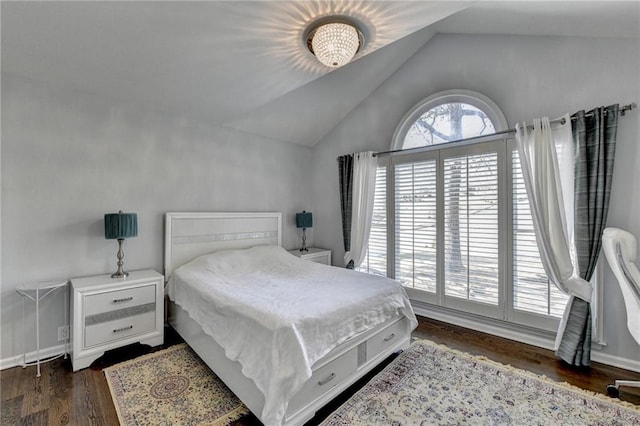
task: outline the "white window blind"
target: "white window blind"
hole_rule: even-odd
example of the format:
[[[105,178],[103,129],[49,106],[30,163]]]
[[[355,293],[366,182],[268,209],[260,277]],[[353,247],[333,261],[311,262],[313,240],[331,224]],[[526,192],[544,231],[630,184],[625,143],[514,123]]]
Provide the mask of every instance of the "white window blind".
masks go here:
[[[436,293],[436,160],[395,165],[395,172],[395,278],[405,286],[431,293]]]
[[[498,218],[498,157],[495,152],[454,158],[446,158],[443,163],[444,194],[445,284],[445,295],[463,299],[495,305],[499,304],[499,274],[500,268]]]
[[[376,202],[367,267],[373,273],[386,267],[388,275],[402,283],[413,300],[555,332],[568,300],[548,279],[541,264],[515,142],[512,137],[489,134],[508,128],[503,114],[491,100],[476,93],[465,91],[446,91],[429,97],[411,110],[397,129],[392,146],[394,150],[415,147],[424,147],[418,151],[391,153],[386,169],[386,183],[392,183],[393,187],[385,188],[386,206],[376,188]],[[457,142],[460,138],[487,135],[481,139]]]
[[[531,214],[519,158],[518,151],[512,151],[513,215],[513,307],[517,310],[561,318],[568,300],[568,296],[564,295],[547,277],[541,262],[535,236]]]
[[[374,200],[373,215],[366,256],[364,260],[358,269],[360,271],[383,276],[387,276],[387,225],[386,202],[387,199],[386,182],[387,175],[385,167],[378,167],[376,173],[376,179]]]
[[[387,166],[378,169],[373,221],[367,258],[359,270],[376,274],[388,274],[402,283],[413,299],[548,330],[556,330],[558,319],[562,316],[567,299],[547,278],[539,258],[529,207],[517,153],[513,141],[493,140],[466,146],[439,149],[406,156],[396,156]],[[389,223],[386,207],[391,207],[394,217]],[[393,183],[394,187],[386,188],[387,181]]]

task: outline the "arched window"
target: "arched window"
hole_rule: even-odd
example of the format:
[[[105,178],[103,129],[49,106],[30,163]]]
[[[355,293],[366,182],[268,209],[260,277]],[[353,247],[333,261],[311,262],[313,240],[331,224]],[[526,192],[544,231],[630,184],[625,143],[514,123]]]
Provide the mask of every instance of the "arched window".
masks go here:
[[[428,97],[413,107],[403,118],[396,129],[391,146],[392,154],[381,161],[378,171],[374,209],[367,260],[361,270],[395,278],[404,286],[412,299],[470,313],[554,331],[568,300],[548,279],[540,261],[527,197],[513,135],[507,132],[507,122],[500,108],[491,100],[482,94],[466,90],[448,90]],[[479,138],[458,143],[453,142],[475,137]],[[412,150],[420,147],[428,147],[423,150]]]
[[[412,148],[440,144],[482,135],[487,135],[507,129],[507,124],[504,115],[497,105],[489,98],[479,93],[467,90],[447,90],[428,97],[417,104],[404,116],[396,130],[391,146],[392,150]]]

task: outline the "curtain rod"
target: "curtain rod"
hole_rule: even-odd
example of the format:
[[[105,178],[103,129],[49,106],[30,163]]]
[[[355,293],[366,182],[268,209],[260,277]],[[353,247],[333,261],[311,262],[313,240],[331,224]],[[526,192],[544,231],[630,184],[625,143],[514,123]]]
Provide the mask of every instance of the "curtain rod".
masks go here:
[[[449,142],[446,144],[452,143],[467,142],[479,139],[491,137],[506,134],[516,133],[516,128],[512,128],[491,134],[476,136],[457,140]],[[433,147],[433,145],[429,146],[426,146],[386,151],[374,153],[373,156],[387,155],[400,152],[409,152],[422,150]],[[629,111],[637,107],[637,103],[633,102],[632,103],[625,105],[619,109],[619,115],[624,116],[628,110]],[[559,119],[550,120],[550,123],[554,124],[556,123],[565,124],[565,118],[557,118]],[[591,117],[593,116],[593,112],[589,112],[584,115]],[[534,124],[527,124],[526,127],[532,127]],[[572,117],[572,121],[576,119]],[[606,110],[604,112],[606,115]]]

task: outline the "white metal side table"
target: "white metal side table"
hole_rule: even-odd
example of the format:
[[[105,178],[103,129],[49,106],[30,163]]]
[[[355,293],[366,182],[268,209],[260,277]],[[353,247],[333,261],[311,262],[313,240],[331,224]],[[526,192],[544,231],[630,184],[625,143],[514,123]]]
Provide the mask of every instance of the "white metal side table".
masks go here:
[[[66,324],[68,326],[69,322],[68,295],[68,281],[43,281],[24,284],[20,284],[16,289],[17,293],[23,296],[22,319],[23,335],[25,327],[25,300],[28,299],[35,302],[36,330],[36,360],[28,363],[26,361],[25,335],[23,338],[23,355],[22,368],[33,365],[37,365],[37,372],[36,377],[41,377],[40,364],[46,362],[56,359],[62,356],[66,357],[68,352],[69,333],[67,333],[63,353],[50,357],[45,360],[40,360],[40,327],[39,314],[40,302],[48,296],[60,290],[64,290],[66,294],[64,298],[64,308]]]

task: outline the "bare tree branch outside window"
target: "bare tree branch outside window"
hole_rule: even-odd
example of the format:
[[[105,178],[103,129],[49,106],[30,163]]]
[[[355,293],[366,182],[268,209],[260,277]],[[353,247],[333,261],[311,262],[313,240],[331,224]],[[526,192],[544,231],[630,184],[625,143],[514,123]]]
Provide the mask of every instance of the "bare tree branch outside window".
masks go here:
[[[404,146],[406,148],[439,144],[451,142],[474,136],[495,133],[494,125],[485,113],[472,105],[464,103],[445,103],[431,109],[418,118],[407,133]],[[460,243],[460,212],[459,208],[460,190],[460,169],[466,166],[464,157],[453,164],[453,173],[450,180],[446,182],[449,196],[448,202],[451,207],[447,211],[446,221],[451,241],[451,247],[447,254],[446,264],[449,271],[462,271],[463,267]],[[423,196],[423,194],[416,194],[416,196]]]

